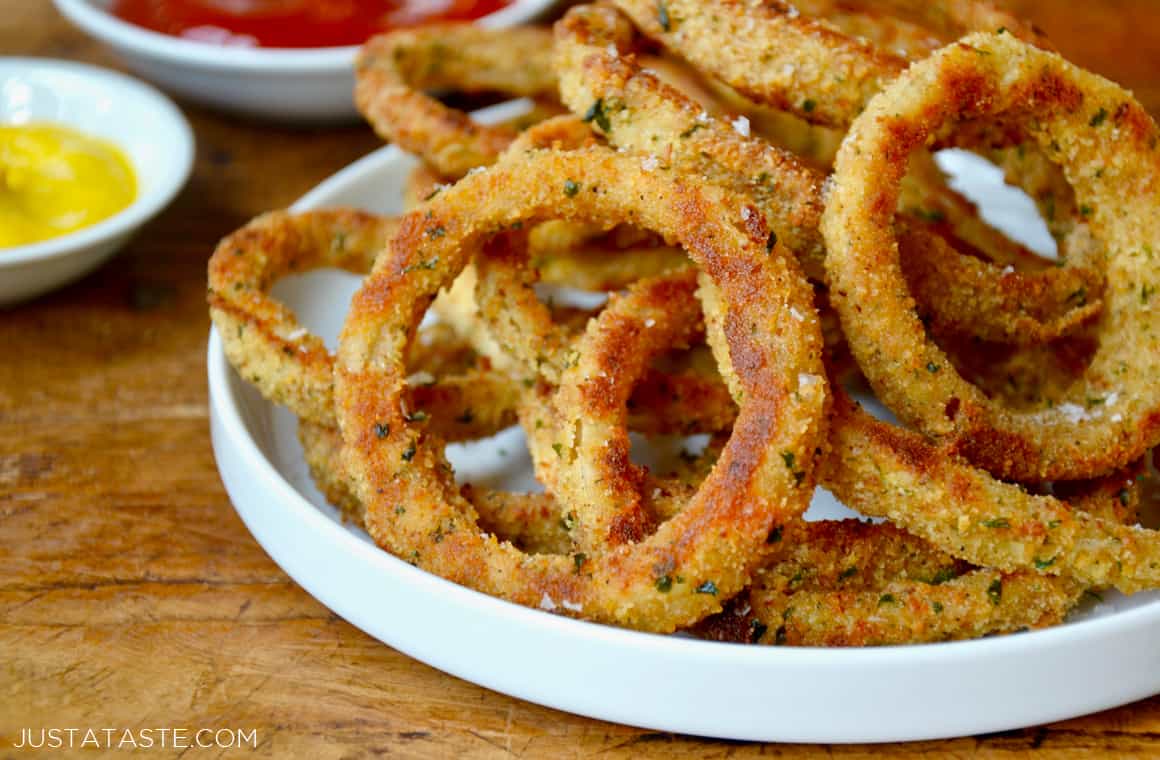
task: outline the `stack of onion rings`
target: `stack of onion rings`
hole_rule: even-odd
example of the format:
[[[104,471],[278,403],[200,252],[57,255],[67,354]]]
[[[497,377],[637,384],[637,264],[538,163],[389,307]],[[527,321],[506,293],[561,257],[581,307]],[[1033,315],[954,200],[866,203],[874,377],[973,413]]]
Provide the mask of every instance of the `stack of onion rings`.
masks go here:
[[[869,5],[851,0],[812,0],[804,5],[619,1],[572,9],[555,30],[485,31],[462,26],[394,33],[368,44],[359,66],[358,101],[378,131],[425,160],[408,188],[408,215],[386,219],[348,210],[266,215],[223,241],[210,262],[210,307],[231,363],[266,396],[298,413],[306,459],[321,490],[385,549],[430,572],[510,601],[580,618],[660,632],[685,629],[712,639],[778,645],[882,645],[977,637],[1060,623],[1089,589],[1160,588],[1160,534],[1136,525],[1155,492],[1151,449],[1160,443],[1160,397],[1146,381],[1160,365],[1149,262],[1156,244],[1157,128],[1126,92],[1061,60],[1032,26],[979,0]],[[1054,268],[981,222],[976,208],[948,188],[927,150],[960,145],[993,159],[1036,200],[1068,261]],[[268,293],[278,277],[323,266],[365,274],[334,356]],[[545,493],[515,494],[455,482],[442,445],[486,437],[519,421]],[[574,112],[519,133],[517,126],[483,127],[420,90],[500,91],[562,102]],[[829,178],[820,155],[796,155],[767,141],[757,124],[772,124],[772,139],[798,139],[768,105],[829,128],[848,129]],[[707,434],[705,451],[659,474],[633,462],[629,431],[643,436]],[[801,519],[816,483],[879,524]],[[843,390],[862,375],[911,430],[871,418]],[[541,284],[611,292],[602,305],[583,310],[543,302]],[[637,35],[649,36],[688,62],[644,58]],[[437,298],[440,324],[418,328]]]

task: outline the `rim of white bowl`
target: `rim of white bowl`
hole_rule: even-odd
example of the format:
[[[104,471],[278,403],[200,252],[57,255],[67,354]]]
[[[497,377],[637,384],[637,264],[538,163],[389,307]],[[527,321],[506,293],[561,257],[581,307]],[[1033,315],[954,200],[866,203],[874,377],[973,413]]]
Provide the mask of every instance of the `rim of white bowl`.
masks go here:
[[[172,128],[173,144],[168,152],[173,156],[174,168],[162,177],[164,184],[146,193],[142,192],[138,181],[138,196],[127,208],[102,221],[68,234],[32,244],[0,249],[0,268],[71,254],[132,232],[166,208],[186,184],[192,171],[195,153],[195,138],[191,127],[179,108],[166,96],[154,87],[123,73],[83,63],[45,58],[24,57],[0,58],[0,67],[54,69],[118,87],[134,90],[137,95],[152,102],[158,113]],[[143,170],[131,159],[124,145],[115,138],[109,140],[123,149],[132,164],[139,181]]]
[[[54,0],[59,11],[74,24],[92,36],[115,47],[158,60],[216,70],[237,70],[277,72],[281,73],[341,71],[352,66],[360,46],[297,49],[283,48],[236,48],[191,41],[149,30],[118,18],[92,0]],[[474,23],[491,28],[503,28],[530,21],[553,5],[556,0],[515,0],[509,6],[480,18]]]

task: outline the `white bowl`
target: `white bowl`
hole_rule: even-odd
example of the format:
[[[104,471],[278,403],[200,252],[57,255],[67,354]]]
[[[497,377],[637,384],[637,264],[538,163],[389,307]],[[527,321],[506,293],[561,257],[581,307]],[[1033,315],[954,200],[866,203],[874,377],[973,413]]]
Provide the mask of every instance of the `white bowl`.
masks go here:
[[[137,178],[137,198],[128,208],[101,222],[64,236],[25,246],[0,249],[0,307],[31,298],[76,279],[94,269],[118,250],[140,227],[167,206],[187,181],[193,165],[194,139],[189,125],[175,105],[152,87],[116,72],[82,64],[44,59],[0,58],[0,124],[18,124],[48,122],[62,124],[118,145],[131,162]]]
[[[872,742],[940,738],[1011,729],[1068,718],[1133,701],[1160,692],[1160,651],[1155,642],[1160,619],[1160,592],[1127,597],[1111,592],[1055,628],[974,641],[847,650],[745,646],[646,634],[577,621],[503,602],[430,575],[375,547],[365,532],[345,522],[313,486],[289,411],[266,401],[229,366],[216,330],[209,342],[208,365],[212,439],[219,472],[239,515],[270,556],[314,597],[368,634],[434,667],[497,691],[574,713],[653,729],[732,739],[807,742]],[[343,170],[301,199],[294,210],[346,205],[384,214],[402,210],[402,188],[416,161],[390,145]],[[274,292],[332,347],[359,279],[345,273],[319,272],[278,282]],[[521,490],[531,484],[531,465],[518,428],[487,440],[448,448],[457,475],[477,484]],[[811,517],[840,517],[848,512],[821,489],[811,505]],[[484,124],[513,117],[519,104],[505,104],[476,115]]]
[[[59,11],[82,30],[113,48],[130,68],[175,93],[196,102],[243,115],[301,123],[350,121],[358,118],[352,95],[354,84],[353,68],[358,46],[309,49],[261,49],[224,47],[189,41],[148,30],[122,20],[107,11],[109,0],[54,0]],[[478,20],[481,25],[498,28],[532,21],[554,5],[555,0],[515,0],[510,6]]]

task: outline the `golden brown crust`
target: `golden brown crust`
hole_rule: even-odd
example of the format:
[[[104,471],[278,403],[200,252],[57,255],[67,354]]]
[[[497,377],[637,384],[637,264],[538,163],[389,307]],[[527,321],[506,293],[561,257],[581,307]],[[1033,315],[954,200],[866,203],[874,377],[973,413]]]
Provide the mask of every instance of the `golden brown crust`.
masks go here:
[[[801,13],[796,6],[776,0],[756,4],[742,0],[667,0],[660,4],[647,0],[613,0],[644,34],[727,84],[746,97],[796,115],[812,123],[845,128],[868,104],[870,99],[905,68],[906,60],[877,46],[863,36],[852,36],[841,29],[841,18],[828,20]],[[909,17],[946,43],[972,31],[994,31],[1002,28],[1042,46],[1047,42],[1034,27],[982,0],[950,0],[946,2],[916,2],[912,0],[892,0],[886,3],[846,3],[881,14]]]
[[[820,234],[823,175],[788,153],[747,134],[748,127],[712,116],[699,105],[640,67],[630,55],[634,37],[627,19],[608,6],[580,6],[572,9],[556,26],[556,62],[563,101],[616,146],[644,153],[643,161],[708,179],[734,191],[750,195],[778,238],[796,252],[808,276],[823,281],[824,240]],[[1085,269],[1006,273],[1003,267],[961,255],[938,236],[907,222],[912,242],[908,258],[925,311],[935,316],[940,325],[991,340],[1007,340],[1023,344],[1041,342],[1073,331],[1101,308],[1094,285],[1098,280]],[[1076,282],[1093,282],[1092,298],[1079,305],[1059,295],[1073,293]]]
[[[419,156],[444,177],[457,178],[473,168],[493,163],[518,134],[513,128],[504,125],[490,126],[480,125],[463,112],[448,107],[423,92],[427,90],[450,89],[461,92],[502,92],[516,96],[537,96],[555,93],[556,82],[550,59],[551,36],[549,31],[526,26],[492,31],[472,24],[447,24],[395,31],[372,39],[364,47],[356,64],[357,84],[355,94],[358,107],[382,137]]]
[[[814,318],[788,322],[772,333],[752,329],[758,324],[772,324],[791,307],[810,314],[811,295],[792,258],[778,247],[767,253],[764,238],[745,228],[744,203],[730,195],[667,174],[642,171],[637,159],[593,148],[573,153],[535,153],[472,175],[402,222],[389,257],[383,257],[356,297],[342,337],[337,373],[340,422],[372,535],[383,546],[444,577],[528,606],[564,605],[566,612],[661,632],[692,623],[720,607],[717,598],[694,590],[710,576],[725,597],[743,587],[771,527],[801,513],[809,496],[813,455],[823,439],[824,393],[792,393],[794,378],[821,374],[821,336]],[[686,507],[643,542],[611,548],[579,563],[569,556],[526,555],[472,529],[473,512],[440,473],[441,448],[401,416],[398,406],[407,333],[437,291],[467,263],[465,249],[517,220],[531,222],[561,217],[600,224],[628,221],[681,242],[730,306],[719,326],[729,346],[724,375],[744,392],[739,418],[715,468]],[[396,504],[423,505],[398,516]],[[786,468],[784,452],[793,453],[796,469]],[[566,194],[568,180],[585,189]],[[771,376],[776,366],[784,379]]]
[[[1155,284],[1151,241],[1160,239],[1153,210],[1160,199],[1160,164],[1155,149],[1155,127],[1116,128],[1113,114],[1132,101],[1128,93],[1049,54],[1002,35],[974,35],[915,65],[861,116],[841,150],[822,228],[830,248],[827,263],[836,305],[855,356],[883,401],[905,421],[953,442],[968,458],[1002,477],[1027,481],[1096,477],[1140,457],[1160,440],[1160,386],[1150,380],[1160,374],[1160,314],[1140,296]],[[1067,169],[1096,236],[1106,244],[1107,286],[1099,329],[1100,343],[1090,365],[1060,405],[1033,412],[1014,411],[995,404],[963,379],[925,332],[900,269],[898,246],[891,221],[905,157],[949,121],[992,116],[1016,119]]]

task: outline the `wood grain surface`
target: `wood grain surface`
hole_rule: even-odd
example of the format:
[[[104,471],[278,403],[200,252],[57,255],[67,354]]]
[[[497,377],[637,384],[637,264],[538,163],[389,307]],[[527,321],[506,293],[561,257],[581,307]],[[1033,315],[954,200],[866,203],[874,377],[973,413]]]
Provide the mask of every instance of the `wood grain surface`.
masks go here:
[[[748,745],[653,733],[575,717],[509,698],[442,674],[367,637],[311,599],[266,556],[236,516],[219,481],[209,444],[204,359],[208,322],[204,300],[206,260],[216,240],[260,212],[284,206],[325,177],[379,144],[367,128],[295,130],[241,121],[183,104],[195,127],[198,143],[196,170],[188,189],[128,249],[86,280],[32,303],[0,313],[0,709],[0,757],[27,756],[12,747],[25,727],[231,727],[258,730],[259,747],[235,755],[321,758],[381,755],[409,757],[783,757],[944,756],[1018,757],[1160,756],[1160,697],[1086,718],[996,735],[884,747]],[[1131,86],[1153,113],[1160,113],[1160,4],[1151,0],[1017,0],[1011,4],[1044,27],[1069,57]],[[0,0],[0,54],[70,58],[116,66],[108,54],[62,22],[47,0]],[[177,756],[182,750],[153,750],[159,756]]]

